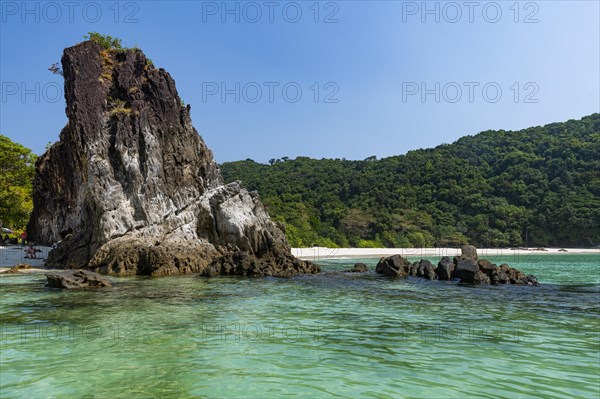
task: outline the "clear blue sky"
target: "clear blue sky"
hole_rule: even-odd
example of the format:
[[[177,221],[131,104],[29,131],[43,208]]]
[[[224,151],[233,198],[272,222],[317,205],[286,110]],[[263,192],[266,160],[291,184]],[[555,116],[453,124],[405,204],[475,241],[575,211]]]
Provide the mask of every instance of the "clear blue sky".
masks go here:
[[[175,79],[181,97],[192,106],[193,123],[220,162],[251,158],[263,163],[272,158],[301,156],[356,159],[402,154],[409,150],[451,142],[464,135],[490,129],[512,130],[580,117],[600,110],[600,10],[598,1],[549,1],[527,2],[478,2],[471,8],[461,1],[455,3],[439,2],[414,2],[354,1],[320,2],[316,8],[313,1],[281,2],[226,2],[231,14],[227,14],[222,2],[152,1],[93,2],[29,2],[1,0],[0,79],[2,86],[0,133],[42,153],[47,142],[55,141],[66,120],[62,95],[56,100],[56,89],[63,79],[47,71],[51,63],[60,61],[62,50],[81,41],[88,30],[121,37],[127,46],[139,45],[156,66],[165,68]],[[221,99],[221,85],[232,92]],[[422,83],[430,92],[421,99]],[[297,88],[303,95],[294,103]],[[503,92],[495,103],[497,88]],[[240,99],[236,103],[236,82]]]

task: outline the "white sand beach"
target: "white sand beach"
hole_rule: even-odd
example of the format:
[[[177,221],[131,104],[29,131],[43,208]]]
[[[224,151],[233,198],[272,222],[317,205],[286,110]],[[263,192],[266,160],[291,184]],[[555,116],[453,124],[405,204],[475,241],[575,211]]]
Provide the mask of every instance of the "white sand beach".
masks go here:
[[[44,261],[51,249],[50,247],[34,246],[41,251],[36,253],[36,259],[25,258],[25,247],[18,245],[10,245],[8,246],[0,246],[0,273],[18,264],[26,264],[31,266],[34,268],[21,270],[22,273],[29,273],[33,272],[48,271],[42,267],[44,267]]]
[[[436,257],[461,255],[460,248],[339,248],[314,247],[310,248],[292,248],[292,254],[300,259],[309,260],[334,259],[370,258],[388,256],[398,254],[405,257]],[[0,273],[18,264],[27,264],[34,268],[22,270],[23,273],[47,271],[44,267],[44,262],[51,247],[35,246],[41,251],[37,253],[37,259],[25,258],[25,247],[19,246],[0,246]],[[482,258],[496,256],[519,255],[540,255],[597,254],[600,258],[600,249],[596,248],[546,248],[542,250],[537,248],[478,248],[478,255]]]
[[[338,248],[314,247],[312,248],[292,248],[292,254],[297,257],[305,260],[326,259],[363,258],[367,258],[388,256],[398,254],[407,257],[437,257],[448,256],[452,257],[461,254],[460,248]],[[548,255],[571,254],[598,254],[600,257],[600,249],[596,248],[583,249],[578,248],[479,248],[477,250],[480,257],[502,256],[519,254],[526,255]]]

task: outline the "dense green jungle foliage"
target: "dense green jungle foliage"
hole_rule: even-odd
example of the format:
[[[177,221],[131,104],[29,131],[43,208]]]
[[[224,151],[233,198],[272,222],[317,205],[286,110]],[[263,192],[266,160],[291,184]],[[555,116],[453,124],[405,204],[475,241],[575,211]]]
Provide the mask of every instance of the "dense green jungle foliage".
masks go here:
[[[291,246],[412,247],[453,246],[468,243],[483,247],[498,247],[519,245],[538,246],[597,246],[600,242],[600,113],[585,118],[517,131],[486,131],[474,136],[466,136],[453,143],[378,160],[374,156],[358,162],[335,158],[318,160],[303,157],[272,159],[269,164],[260,164],[250,160],[226,163],[221,166],[225,181],[241,180],[248,189],[258,191],[273,218],[283,223]]]
[[[7,136],[0,135],[0,226],[13,229],[20,229],[24,228],[28,221],[31,212],[33,208],[32,197],[32,183],[35,167],[36,155],[31,150],[11,141]]]

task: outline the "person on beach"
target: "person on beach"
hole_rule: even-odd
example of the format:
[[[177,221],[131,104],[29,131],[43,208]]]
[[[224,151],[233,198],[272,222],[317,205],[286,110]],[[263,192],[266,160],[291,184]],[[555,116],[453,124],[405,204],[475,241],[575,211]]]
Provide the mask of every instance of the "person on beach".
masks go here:
[[[25,258],[34,259],[36,259],[36,254],[37,250],[34,248],[33,243],[29,243],[29,245],[27,249],[25,251],[26,253]]]

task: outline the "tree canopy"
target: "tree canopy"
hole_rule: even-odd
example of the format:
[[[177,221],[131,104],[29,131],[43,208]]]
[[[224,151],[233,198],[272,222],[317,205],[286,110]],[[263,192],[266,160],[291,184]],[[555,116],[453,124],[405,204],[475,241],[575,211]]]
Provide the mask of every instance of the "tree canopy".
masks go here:
[[[29,149],[19,144],[13,142],[7,137],[0,135],[0,219],[4,227],[16,229],[21,229],[25,227],[27,223],[33,207],[32,200],[32,183],[35,167],[36,155]]]
[[[267,166],[250,160],[226,163],[221,168],[226,181],[241,180],[249,190],[258,190],[272,217],[285,225],[288,238],[293,246],[423,247],[434,246],[454,246],[466,243],[495,247],[514,245],[557,246],[594,246],[600,244],[600,114],[594,114],[580,119],[517,131],[486,131],[474,136],[466,136],[453,143],[378,160],[374,157],[359,161],[299,157],[293,160],[272,159]]]

